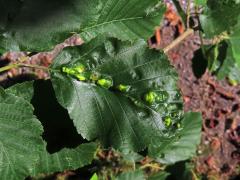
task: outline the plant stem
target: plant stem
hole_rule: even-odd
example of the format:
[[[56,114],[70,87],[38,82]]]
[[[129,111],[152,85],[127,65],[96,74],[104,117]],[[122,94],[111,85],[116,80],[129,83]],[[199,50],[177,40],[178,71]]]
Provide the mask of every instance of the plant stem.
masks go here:
[[[187,22],[186,23],[188,29],[190,26],[190,10],[191,0],[188,0],[187,3],[187,13],[186,11],[187,15]]]
[[[18,67],[18,65],[16,64],[11,64],[0,68],[0,73],[11,69],[14,68]]]
[[[192,29],[187,29],[183,34],[173,41],[173,42],[163,49],[164,53],[166,53],[172,49],[184,40],[185,38],[194,33],[194,30]]]
[[[49,71],[50,69],[44,66],[35,65],[20,63],[18,63],[18,66],[21,67],[26,67],[40,69],[44,70]]]
[[[201,48],[204,58],[206,58],[206,51],[204,46],[202,33],[203,32],[199,31],[199,35],[201,44]]]
[[[229,39],[229,34],[225,31],[216,36],[212,39],[212,43],[213,45],[218,44],[222,41],[225,40]]]
[[[150,163],[146,164],[140,167],[140,169],[151,168],[157,170],[164,170],[165,169],[164,165],[162,168],[159,164],[153,163]]]
[[[0,69],[0,73],[11,69],[14,68],[24,67],[33,68],[40,69],[48,71],[52,69],[42,66],[35,65],[20,63],[14,63],[9,65],[8,65],[1,68]]]

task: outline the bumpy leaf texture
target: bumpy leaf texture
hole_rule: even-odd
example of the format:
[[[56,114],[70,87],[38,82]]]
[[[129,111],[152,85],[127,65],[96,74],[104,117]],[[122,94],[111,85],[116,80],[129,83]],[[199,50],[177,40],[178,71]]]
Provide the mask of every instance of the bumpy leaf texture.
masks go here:
[[[174,136],[166,138],[154,138],[152,143],[150,144],[149,151],[149,156],[153,157],[154,158],[159,162],[165,164],[173,164],[176,162],[188,159],[194,156],[196,152],[197,145],[200,143],[201,133],[201,117],[200,113],[186,113],[182,122],[182,129],[177,132]]]
[[[164,54],[158,51],[149,49],[144,41],[138,41],[134,43],[122,42],[113,38],[107,39],[97,38],[89,43],[79,47],[73,47],[65,49],[55,60],[52,66],[52,70],[51,77],[56,96],[60,104],[67,109],[71,118],[79,133],[85,138],[89,140],[97,138],[106,146],[112,146],[116,148],[122,148],[131,149],[137,151],[142,149],[148,145],[151,141],[151,137],[157,135],[162,136],[167,129],[163,122],[166,116],[172,113],[176,115],[180,115],[182,111],[182,101],[176,85],[177,75]],[[95,73],[112,79],[114,85],[109,89],[102,87],[91,81],[81,81],[60,71],[62,67],[72,67],[80,63],[86,67],[85,73]],[[150,91],[154,91],[165,94],[168,97],[162,103],[152,106],[144,101],[144,95]],[[126,92],[121,92],[115,88],[122,84],[131,88]]]
[[[104,0],[37,0],[27,0],[21,1],[15,0],[11,1],[7,0],[2,0],[0,3],[0,44],[1,52],[8,50],[19,50],[17,49],[32,51],[45,51],[51,49],[57,44],[64,41],[67,38],[76,33],[80,35],[86,42],[100,34],[105,33],[123,40],[135,40],[141,38],[147,39],[152,35],[155,26],[159,25],[163,13],[165,8],[159,0]]]

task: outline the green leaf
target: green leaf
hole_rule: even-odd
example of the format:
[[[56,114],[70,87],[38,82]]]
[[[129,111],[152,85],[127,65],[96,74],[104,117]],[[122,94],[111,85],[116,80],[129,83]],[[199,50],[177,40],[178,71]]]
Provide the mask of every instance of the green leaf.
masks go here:
[[[32,173],[34,164],[38,161],[39,157],[39,153],[42,147],[43,143],[41,136],[43,130],[41,124],[35,117],[33,114],[33,108],[30,103],[25,100],[21,97],[16,96],[10,93],[6,93],[1,87],[0,90],[0,152],[0,174],[2,180],[15,180],[24,179],[28,175]]]
[[[219,67],[219,63],[220,64],[218,59],[219,57],[219,50],[220,52],[219,44],[215,45],[214,45],[209,48],[206,54],[208,61],[208,67],[209,71],[214,72],[212,71],[216,71]]]
[[[0,155],[0,172],[2,180],[14,180],[23,179],[28,176],[33,175],[38,175],[41,173],[50,173],[67,170],[73,170],[84,166],[90,164],[94,157],[97,149],[97,143],[90,143],[84,144],[72,149],[62,149],[61,151],[51,154],[46,150],[46,146],[43,141],[41,136],[43,132],[41,124],[35,117],[33,114],[33,108],[29,102],[31,100],[33,93],[32,82],[26,82],[24,83],[15,85],[7,89],[5,93],[4,89],[0,89]]]
[[[6,32],[3,32],[2,35],[0,31],[0,54],[4,54],[5,52],[10,50],[13,51],[20,51],[18,43],[17,43],[11,35]]]
[[[90,180],[98,180],[98,177],[96,173],[94,173]]]
[[[224,41],[215,46],[210,47],[207,54],[208,62],[208,63],[212,65],[213,66],[209,66],[209,70],[220,80],[221,80],[227,77],[229,81],[232,85],[238,85],[236,84],[240,82],[240,66],[239,62],[238,55],[233,56],[233,49],[235,49],[239,48],[230,41],[232,40],[227,40],[229,41]],[[215,51],[217,51],[216,55],[215,56]]]
[[[194,0],[195,4],[198,5],[205,6],[207,4],[207,0]]]
[[[32,98],[34,93],[33,86],[33,81],[27,81],[29,82],[20,83],[12,86],[7,89],[6,88],[6,92],[10,93],[23,98],[27,101],[30,102]]]
[[[231,81],[236,81],[238,84],[240,81],[240,70],[238,64],[237,65],[236,60],[233,56],[232,47],[230,43],[231,42],[225,42],[225,47],[221,49],[219,49],[219,51],[222,55],[218,57],[218,63],[220,66],[214,73],[217,77],[220,81],[221,80],[227,77]]]
[[[56,96],[60,104],[68,110],[70,116],[74,123],[78,132],[85,138],[91,140],[97,138],[106,146],[112,146],[116,148],[125,148],[137,151],[142,149],[149,144],[152,136],[157,135],[162,136],[167,129],[164,125],[163,120],[170,114],[180,115],[182,111],[182,103],[180,95],[176,85],[177,75],[164,54],[158,51],[149,49],[144,41],[139,41],[135,43],[123,42],[111,38],[104,41],[102,38],[96,39],[89,43],[79,47],[73,47],[65,49],[55,60],[52,66],[51,78]],[[74,67],[79,64],[83,64],[86,68],[86,74],[95,73],[113,80],[113,86],[109,89],[101,86],[89,78],[85,81],[80,81],[74,76],[61,72],[62,67]],[[150,105],[144,100],[144,95],[150,91],[156,91],[159,93],[167,94],[168,98],[160,104]],[[131,87],[128,92],[122,92],[117,88],[121,84],[127,85]]]
[[[40,160],[35,164],[34,171],[33,175],[38,175],[42,173],[46,174],[48,173],[59,172],[67,170],[75,170],[75,169],[83,167],[83,166],[91,164],[92,161],[95,155],[97,148],[97,144],[95,143],[85,143],[87,144],[82,144],[76,148],[70,149],[65,148],[58,152],[51,154],[49,154],[45,148],[44,148],[40,154]]]
[[[200,17],[202,27],[206,37],[211,38],[216,37],[214,38],[220,37],[221,43],[227,43],[226,47],[218,50],[221,57],[210,57],[209,61],[211,66],[210,70],[219,78],[217,79],[222,79],[228,77],[231,82],[235,82],[233,84],[239,83],[240,65],[240,52],[239,48],[240,32],[240,0],[231,0],[227,1],[221,0],[208,0],[207,7],[204,12]],[[215,55],[214,48],[209,52]],[[228,34],[221,37],[223,32]],[[222,52],[228,52],[225,54]],[[219,45],[217,43],[216,47]]]
[[[167,178],[170,174],[169,173],[165,171],[162,171],[149,177],[148,180],[163,180],[167,179]]]
[[[69,1],[63,0],[40,0],[42,1],[29,0],[19,1],[14,1],[10,4],[8,0],[5,0],[1,3],[0,10],[2,18],[0,23],[1,31],[4,37],[4,41],[0,43],[0,47],[6,48],[5,50],[17,49],[15,45],[17,43],[21,50],[34,51],[45,51],[51,49],[58,43],[62,42],[73,34],[79,34],[86,42],[100,34],[106,33],[110,36],[114,36],[122,40],[128,40],[132,41],[141,38],[147,39],[153,34],[155,26],[158,26],[160,22],[165,9],[159,0],[148,0],[150,1],[141,0],[74,0]],[[17,9],[15,13],[11,13],[13,8]],[[8,17],[9,13],[13,14],[9,17]]]
[[[234,26],[234,27],[229,34],[229,39],[224,41],[222,44],[225,44],[225,48],[223,48],[219,49],[219,53],[223,55],[217,58],[218,62],[223,62],[221,63],[217,63],[221,65],[217,71],[216,72],[218,79],[222,79],[226,77],[230,80],[230,83],[233,82],[232,84],[235,84],[240,82],[240,48],[239,50],[240,43],[239,45],[240,37],[240,18],[239,16],[238,24]]]
[[[121,174],[115,179],[118,180],[145,180],[144,174],[143,171],[139,170],[136,171],[128,172],[126,172]]]
[[[153,140],[149,147],[149,155],[159,162],[165,164],[172,164],[179,161],[185,160],[191,157],[195,154],[197,146],[200,142],[201,132],[201,115],[198,113],[186,113],[182,122],[182,129],[172,137],[168,138],[153,138]]]
[[[135,164],[135,163],[140,161],[145,158],[141,155],[135,152],[126,150],[124,151],[123,149],[121,152],[121,155],[123,159],[125,162]]]
[[[227,0],[229,1],[223,0],[208,0],[207,4],[207,8],[205,8],[204,12],[200,17],[201,25],[203,29],[206,36],[206,37],[211,38],[225,31],[230,31],[237,23],[240,12],[240,4],[238,1],[234,0]]]
[[[238,24],[235,26],[233,31],[231,35],[230,36],[230,40],[229,38],[230,44],[230,46],[232,50],[232,56],[235,60],[235,61],[238,65],[240,68],[240,47],[239,49],[240,45],[240,18],[239,16]]]

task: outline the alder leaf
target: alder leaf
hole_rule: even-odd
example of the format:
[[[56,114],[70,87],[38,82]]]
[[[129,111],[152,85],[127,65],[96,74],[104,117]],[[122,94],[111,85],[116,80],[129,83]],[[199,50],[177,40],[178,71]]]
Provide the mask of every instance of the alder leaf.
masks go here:
[[[139,170],[135,170],[137,171],[125,172],[119,175],[116,179],[117,180],[145,180],[144,174],[143,171]]]
[[[196,152],[197,145],[201,144],[200,143],[201,133],[201,123],[202,125],[201,117],[200,113],[185,113],[184,118],[182,122],[182,129],[177,132],[174,136],[165,138],[160,137],[158,138],[153,138],[153,140],[149,147],[149,156],[154,158],[157,161],[164,164],[172,164],[176,162],[188,159],[194,156]]]
[[[27,0],[21,1],[15,0],[9,3],[9,0],[3,0],[0,4],[0,18],[0,31],[2,35],[0,37],[1,41],[0,46],[1,52],[9,50],[15,50],[19,47],[21,50],[34,51],[45,51],[54,48],[55,45],[62,42],[67,38],[74,34],[79,34],[84,41],[86,42],[100,34],[105,33],[123,40],[127,40],[148,39],[154,32],[154,28],[159,25],[165,9],[160,0],[103,0],[44,0]]]
[[[32,173],[34,164],[39,160],[39,153],[41,150],[43,143],[41,136],[43,129],[40,122],[36,118],[33,114],[33,108],[30,103],[21,97],[16,96],[10,93],[5,92],[1,87],[0,90],[0,152],[0,174],[2,180],[13,180],[24,179],[28,175]]]
[[[238,22],[238,18],[240,14],[240,3],[237,2],[239,1],[233,0],[227,0],[229,1],[221,0],[208,0],[207,2],[207,6],[204,10],[204,13],[200,15],[200,20],[204,33],[207,38],[213,38],[213,37],[218,35],[225,31],[229,31],[232,30],[237,23]]]
[[[182,101],[176,84],[177,78],[177,74],[163,53],[149,48],[145,42],[141,40],[135,43],[123,42],[112,38],[108,39],[97,38],[89,43],[79,47],[71,47],[64,50],[55,60],[51,68],[51,78],[57,99],[62,106],[66,108],[78,131],[83,137],[89,140],[97,138],[106,146],[112,146],[116,148],[125,148],[137,151],[142,149],[150,143],[151,136],[156,135],[162,136],[167,134],[168,130],[174,127],[165,128],[164,119],[170,115],[177,115],[176,122],[180,119],[182,111]],[[87,81],[77,80],[74,76],[61,72],[62,67],[68,72],[67,68],[75,67],[77,65],[85,66],[85,70],[82,75]],[[89,78],[92,74],[98,74],[113,83],[109,89],[103,87]],[[160,103],[151,105],[146,100],[146,94],[151,95],[151,92],[159,93],[161,97],[167,97]],[[131,88],[123,93],[119,89],[119,85]]]
[[[23,98],[27,101],[30,102],[33,96],[34,92],[33,85],[33,81],[26,81],[28,82],[19,83],[12,86],[6,89],[6,92],[10,93]]]
[[[58,152],[51,154],[44,148],[41,150],[39,161],[35,164],[34,168],[34,172],[31,174],[34,175],[47,174],[57,172],[61,172],[67,170],[75,170],[84,166],[91,164],[92,161],[95,155],[97,148],[98,147],[96,143],[92,142],[88,143],[82,144],[75,148],[65,148],[61,150]]]

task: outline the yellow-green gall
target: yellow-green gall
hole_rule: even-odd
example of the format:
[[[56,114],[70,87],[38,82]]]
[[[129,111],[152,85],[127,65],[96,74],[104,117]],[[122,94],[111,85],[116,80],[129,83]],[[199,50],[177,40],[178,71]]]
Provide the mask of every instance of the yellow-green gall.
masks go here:
[[[125,92],[129,91],[130,87],[130,86],[125,85],[121,84],[117,86],[117,89],[122,92]]]
[[[67,73],[69,68],[65,67],[62,67],[62,72],[63,72]]]
[[[78,80],[83,81],[87,80],[86,79],[86,77],[81,74],[76,74],[75,76]]]
[[[100,85],[100,86],[108,89],[108,88],[112,87],[113,83],[112,80],[108,79],[99,79],[98,81],[97,79],[97,84]]]
[[[171,125],[172,121],[172,119],[170,117],[166,117],[164,120],[164,122],[165,126],[169,127]]]
[[[157,96],[157,94],[155,92],[151,91],[149,92],[145,95],[144,99],[147,103],[152,104],[154,103]]]
[[[85,66],[81,64],[82,65],[79,65],[75,67],[74,68],[75,72],[78,73],[83,73],[85,70]]]
[[[180,129],[181,128],[181,124],[179,123],[177,123],[177,128]]]
[[[62,67],[62,72],[63,72],[70,75],[74,75],[75,74],[75,70],[74,70],[70,68],[64,67]]]

